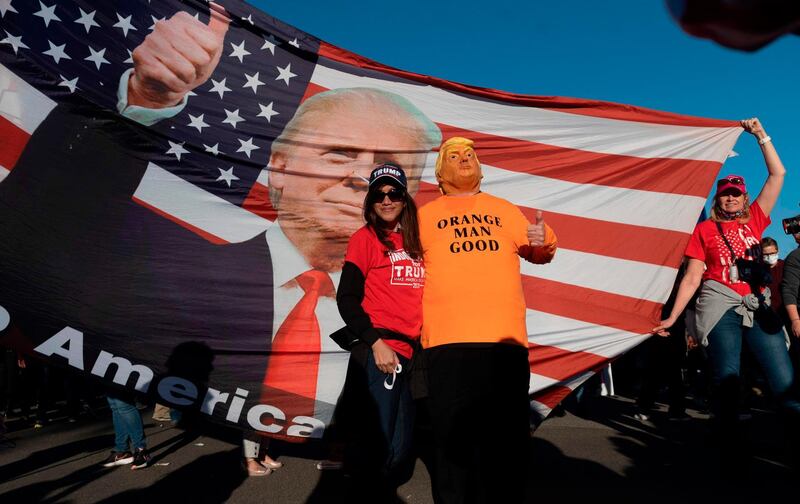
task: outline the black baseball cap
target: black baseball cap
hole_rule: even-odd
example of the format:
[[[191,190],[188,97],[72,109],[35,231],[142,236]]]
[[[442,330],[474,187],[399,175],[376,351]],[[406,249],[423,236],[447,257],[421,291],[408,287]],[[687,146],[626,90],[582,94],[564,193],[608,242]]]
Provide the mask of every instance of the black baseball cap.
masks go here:
[[[405,189],[407,188],[407,178],[401,167],[391,163],[384,163],[374,168],[369,177],[369,185],[370,189],[377,187],[379,183],[384,183]]]

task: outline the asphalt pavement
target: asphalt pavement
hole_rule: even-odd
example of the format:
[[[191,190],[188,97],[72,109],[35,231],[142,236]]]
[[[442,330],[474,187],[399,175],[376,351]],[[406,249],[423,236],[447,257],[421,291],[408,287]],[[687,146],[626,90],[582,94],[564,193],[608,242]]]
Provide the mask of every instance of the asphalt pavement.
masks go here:
[[[634,419],[634,402],[624,397],[597,397],[577,415],[572,411],[545,421],[530,438],[531,462],[528,480],[528,502],[540,503],[546,500],[573,502],[579,499],[620,502],[708,502],[724,499],[730,502],[764,502],[796,490],[799,473],[791,468],[792,457],[780,419],[770,410],[755,409],[744,423],[741,441],[721,461],[707,414],[689,408],[690,420],[670,421],[665,411],[656,412],[645,422]],[[133,471],[127,466],[109,469],[99,466],[114,444],[109,412],[101,410],[96,417],[82,416],[76,424],[58,418],[40,430],[19,421],[10,422],[10,430],[0,442],[0,503],[54,502],[91,503],[99,502],[246,503],[350,502],[351,480],[339,472],[319,472],[314,464],[326,454],[323,444],[281,446],[278,458],[285,466],[267,477],[248,478],[241,468],[241,451],[238,433],[206,425],[184,428],[150,420],[150,410],[142,411],[153,464],[149,468]],[[408,481],[397,489],[399,503],[432,503],[429,475],[422,455]],[[475,435],[491,435],[491,428],[502,428],[491,419],[475,417]],[[423,455],[429,445],[423,429],[418,437]]]

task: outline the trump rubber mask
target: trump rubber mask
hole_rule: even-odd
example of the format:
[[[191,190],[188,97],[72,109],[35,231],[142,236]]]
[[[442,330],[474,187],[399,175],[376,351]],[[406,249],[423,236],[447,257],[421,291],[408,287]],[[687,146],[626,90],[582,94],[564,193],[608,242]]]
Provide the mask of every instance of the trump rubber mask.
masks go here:
[[[482,174],[480,164],[473,147],[474,141],[461,137],[453,137],[444,142],[441,147],[436,162],[435,174],[442,194],[464,194],[477,193],[480,189]]]

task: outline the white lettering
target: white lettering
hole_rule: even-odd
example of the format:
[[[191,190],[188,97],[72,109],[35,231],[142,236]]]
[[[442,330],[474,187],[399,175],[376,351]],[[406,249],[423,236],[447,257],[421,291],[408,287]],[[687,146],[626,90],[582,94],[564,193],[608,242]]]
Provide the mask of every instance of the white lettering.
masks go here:
[[[244,405],[245,399],[249,393],[248,391],[237,387],[234,398],[231,400],[231,404],[226,417],[226,420],[236,423],[238,423],[239,418]]]
[[[122,357],[117,357],[105,351],[101,351],[90,373],[100,377],[104,377],[108,371],[109,366],[113,364],[117,366],[117,370],[113,379],[113,382],[120,385],[127,385],[132,373],[137,373],[138,378],[134,387],[139,392],[146,393],[153,378],[153,372],[147,367],[143,365],[134,365],[128,360]]]
[[[191,382],[182,378],[169,376],[163,379],[158,385],[158,392],[161,397],[176,405],[185,406],[191,405],[197,398],[198,391],[196,386]]]
[[[83,333],[70,327],[66,327],[34,349],[34,350],[46,356],[58,355],[67,359],[70,366],[84,371],[83,344]],[[68,343],[67,349],[63,346]]]
[[[7,310],[5,310],[1,305],[0,308],[0,331],[1,331],[7,328],[10,323],[10,315]]]
[[[325,424],[318,419],[306,416],[297,416],[292,419],[293,425],[287,431],[287,435],[293,436],[313,438],[322,438],[325,428]]]
[[[247,421],[251,427],[259,431],[271,433],[276,433],[281,431],[283,427],[274,422],[268,425],[263,423],[261,419],[265,413],[272,416],[274,420],[284,421],[286,418],[284,413],[276,407],[270,405],[260,404],[252,407],[247,414]]]
[[[223,393],[218,390],[212,388],[208,388],[201,407],[202,412],[209,415],[213,415],[214,408],[220,403],[225,404],[229,397],[229,393]]]

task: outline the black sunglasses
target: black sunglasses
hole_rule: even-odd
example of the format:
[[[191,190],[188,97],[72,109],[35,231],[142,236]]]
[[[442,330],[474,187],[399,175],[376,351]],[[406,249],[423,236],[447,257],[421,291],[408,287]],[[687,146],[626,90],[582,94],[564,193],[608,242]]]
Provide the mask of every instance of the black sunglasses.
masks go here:
[[[405,191],[396,188],[392,188],[387,192],[383,192],[379,190],[370,193],[370,198],[372,203],[376,203],[384,201],[385,197],[388,196],[391,202],[399,202],[404,200]]]
[[[717,185],[720,186],[726,183],[731,183],[736,185],[740,185],[744,184],[744,179],[740,177],[729,177],[718,180]]]

